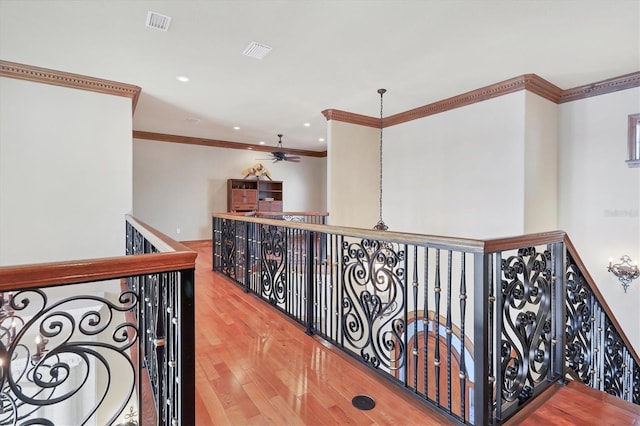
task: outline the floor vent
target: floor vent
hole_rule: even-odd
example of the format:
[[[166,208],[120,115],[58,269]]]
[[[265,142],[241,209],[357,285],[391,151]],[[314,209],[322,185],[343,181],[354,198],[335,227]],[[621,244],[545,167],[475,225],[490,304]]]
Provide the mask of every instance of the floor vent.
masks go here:
[[[374,399],[369,396],[365,395],[358,395],[352,398],[352,405],[356,408],[364,411],[373,409],[376,405]]]

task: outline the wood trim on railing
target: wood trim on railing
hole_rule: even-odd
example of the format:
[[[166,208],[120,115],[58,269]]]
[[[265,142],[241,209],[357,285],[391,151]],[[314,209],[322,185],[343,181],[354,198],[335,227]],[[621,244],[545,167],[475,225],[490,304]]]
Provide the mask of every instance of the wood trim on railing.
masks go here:
[[[279,212],[277,211],[273,212],[255,211],[254,214],[256,216],[287,216],[285,215],[292,216],[329,216],[329,212],[295,212],[287,211]]]
[[[576,248],[567,234],[563,239],[566,248],[570,253],[576,265],[580,270],[584,278],[594,294],[596,298],[609,318],[637,364],[640,365],[640,358],[624,332],[624,330],[618,322],[611,308],[610,308],[591,275],[580,257]]]
[[[170,247],[175,251],[192,251],[189,247],[179,242],[174,240],[165,234],[145,223],[136,218],[131,215],[125,215],[125,219],[133,224],[137,224],[145,229],[140,229],[140,227],[135,227],[148,240],[153,236],[154,236],[166,244]]]
[[[275,147],[262,145],[241,143],[211,139],[184,136],[133,130],[133,138],[164,142],[178,143],[196,145],[246,150],[250,148],[255,151],[267,152],[278,151],[285,152],[289,154],[313,157],[327,157],[327,151],[315,151]]]
[[[513,237],[501,238],[493,239],[485,241],[485,253],[493,253],[517,249],[519,248],[536,246],[556,242],[561,242],[566,235],[565,231],[551,231],[549,232],[536,233]]]
[[[191,269],[195,267],[196,252],[189,251],[187,252],[175,252],[148,254],[107,258],[11,266],[0,268],[0,291],[16,290],[34,287],[45,287],[122,278],[137,275]]]
[[[285,222],[286,227],[324,233],[342,234],[358,238],[363,238],[375,240],[385,239],[385,241],[398,242],[420,245],[427,244],[434,246],[447,247],[454,246],[459,249],[463,249],[469,252],[483,252],[484,242],[479,240],[418,234],[369,230],[361,228],[342,227],[336,226],[296,222]],[[278,226],[283,226],[283,220],[266,219],[248,216],[230,214],[226,213],[213,213],[212,217]]]
[[[127,97],[132,99],[132,114],[135,110],[138,99],[142,89],[138,86],[76,74],[0,60],[0,76],[41,83],[95,92],[117,96]]]
[[[577,87],[563,91],[558,103],[563,103],[605,94],[636,87],[640,87],[640,71],[613,78]]]

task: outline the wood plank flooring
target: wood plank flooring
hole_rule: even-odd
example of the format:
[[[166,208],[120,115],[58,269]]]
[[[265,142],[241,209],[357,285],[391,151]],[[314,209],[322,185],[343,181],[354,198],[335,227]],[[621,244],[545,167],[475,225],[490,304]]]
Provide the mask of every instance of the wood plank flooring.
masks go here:
[[[254,296],[243,292],[240,287],[211,271],[211,244],[193,243],[188,245],[198,253],[196,270],[196,420],[198,425],[336,425],[340,424],[445,425],[454,424],[383,379],[372,374],[365,367],[319,338],[307,336],[302,327]],[[508,425],[640,425],[640,407],[599,392],[578,383],[571,383],[566,387],[554,386],[530,404],[528,408],[508,421]],[[359,394],[371,395],[376,401],[376,407],[369,411],[360,411],[352,406],[351,398]]]

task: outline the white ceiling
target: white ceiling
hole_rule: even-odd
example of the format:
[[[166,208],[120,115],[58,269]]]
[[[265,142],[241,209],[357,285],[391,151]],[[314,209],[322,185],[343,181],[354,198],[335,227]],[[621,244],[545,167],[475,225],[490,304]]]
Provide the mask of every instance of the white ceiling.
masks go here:
[[[326,122],[320,111],[332,108],[379,117],[379,88],[386,88],[384,116],[394,114],[526,73],[534,73],[564,89],[567,89],[640,70],[640,0],[233,0],[134,1],[130,0],[0,0],[0,59],[138,85],[142,92],[134,118],[134,130],[138,130],[250,143],[277,144],[276,133],[284,133],[284,148],[325,150]],[[144,23],[149,10],[173,17],[168,33],[146,27]],[[252,40],[274,48],[262,61],[241,55]],[[179,74],[191,78],[187,84],[176,81]]]

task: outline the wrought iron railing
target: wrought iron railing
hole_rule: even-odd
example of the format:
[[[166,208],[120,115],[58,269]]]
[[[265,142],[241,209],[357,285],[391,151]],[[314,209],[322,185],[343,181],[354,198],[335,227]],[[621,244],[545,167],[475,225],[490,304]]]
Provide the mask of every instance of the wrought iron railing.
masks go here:
[[[194,389],[194,345],[193,302],[195,253],[161,235],[131,217],[127,217],[127,254],[137,254],[132,256],[4,267],[0,267],[0,424],[163,424],[195,424]]]
[[[585,271],[583,265],[571,261],[570,242],[563,232],[544,233],[514,238],[485,241],[354,229],[217,214],[213,218],[213,268],[303,325],[309,334],[317,334],[426,403],[445,413],[456,422],[481,425],[500,423],[514,414],[533,398],[555,382],[563,380],[573,357],[584,371],[601,371],[602,377],[625,377],[620,380],[608,379],[613,385],[602,389],[636,403],[640,402],[637,384],[638,357],[609,312],[607,325],[612,331],[596,344],[593,337],[576,355],[573,320],[572,296],[576,270]],[[596,364],[592,353],[609,353],[604,363]]]
[[[316,224],[326,224],[326,219],[330,214],[327,212],[262,212],[256,211],[248,216],[251,216],[268,219],[281,220],[292,222],[311,223]]]

